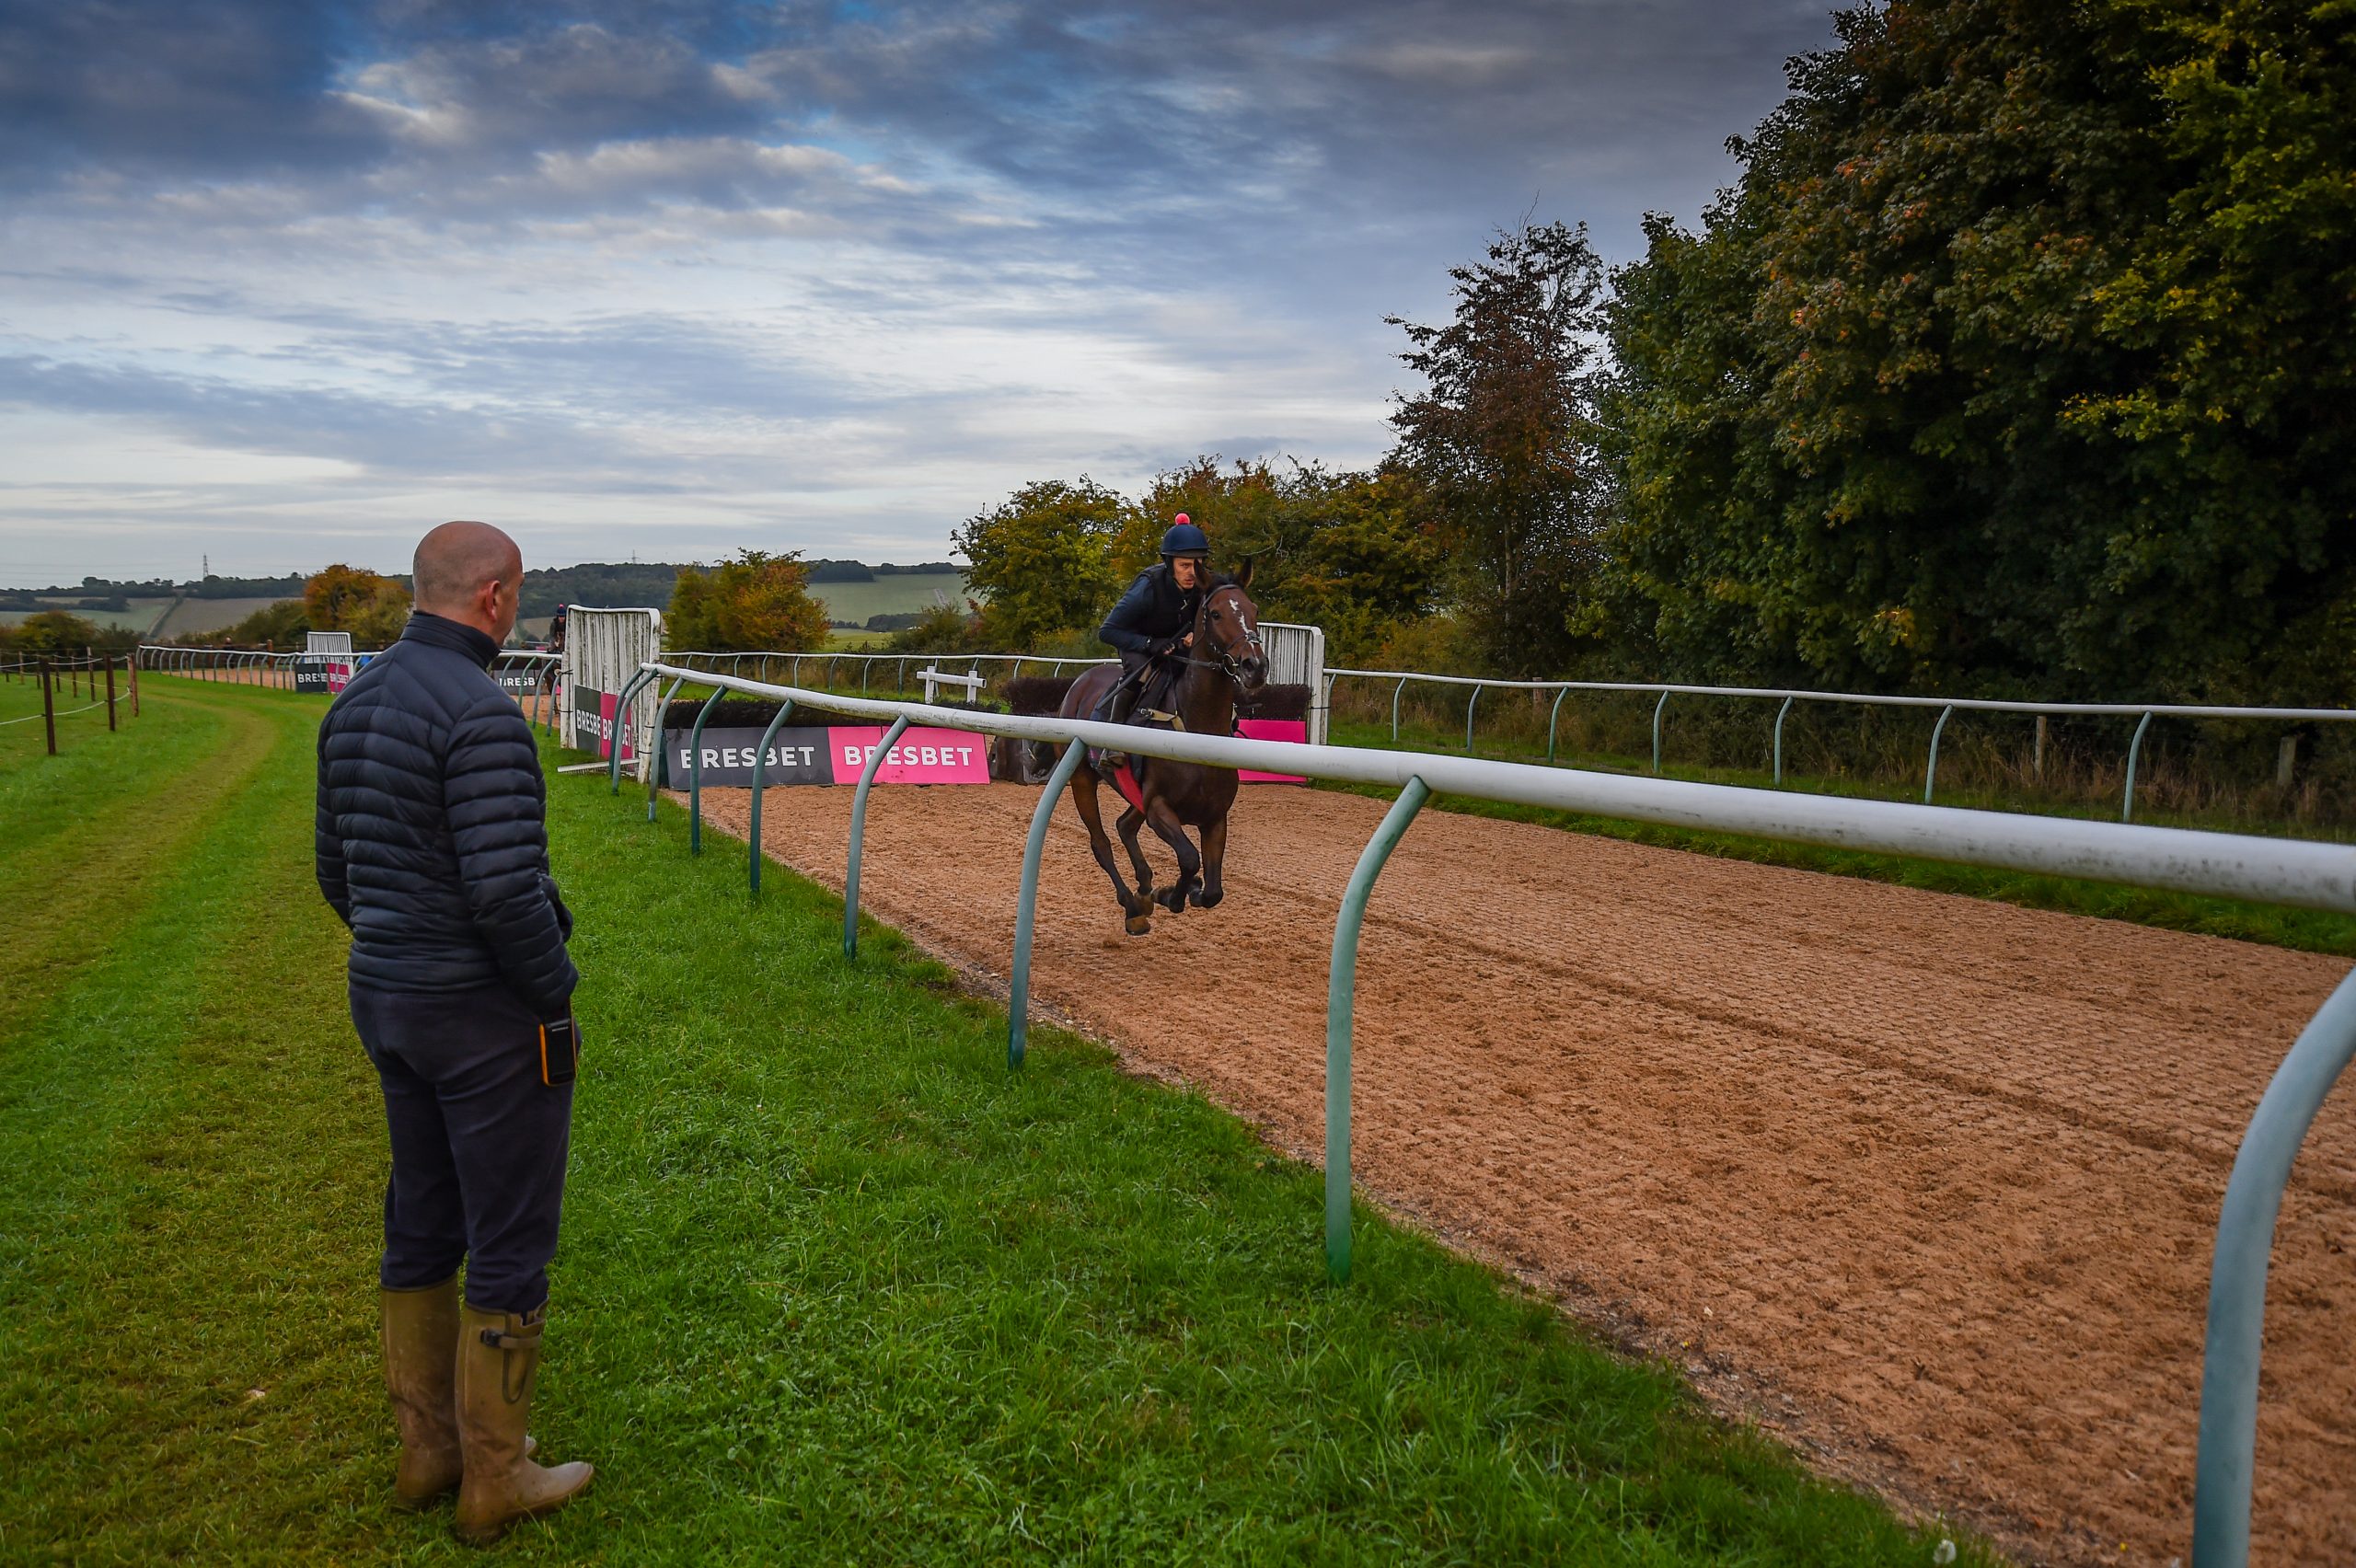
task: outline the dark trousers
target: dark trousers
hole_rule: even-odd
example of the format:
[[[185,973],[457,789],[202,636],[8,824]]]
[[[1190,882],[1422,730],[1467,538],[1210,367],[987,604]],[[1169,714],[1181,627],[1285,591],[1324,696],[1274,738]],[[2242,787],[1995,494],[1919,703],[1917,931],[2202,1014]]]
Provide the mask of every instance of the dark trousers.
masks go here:
[[[1149,655],[1123,651],[1120,655],[1122,676],[1108,692],[1102,716],[1112,722],[1126,722],[1141,707],[1159,706],[1170,684],[1168,664]]]
[[[381,1282],[388,1290],[420,1289],[440,1283],[467,1262],[466,1301],[479,1310],[522,1313],[538,1309],[549,1298],[547,1267],[556,1249],[568,1152],[572,1086],[542,1083],[537,1018],[501,986],[447,994],[392,993],[352,985],[349,992],[354,1026],[380,1076],[391,1144],[392,1171],[386,1193]]]

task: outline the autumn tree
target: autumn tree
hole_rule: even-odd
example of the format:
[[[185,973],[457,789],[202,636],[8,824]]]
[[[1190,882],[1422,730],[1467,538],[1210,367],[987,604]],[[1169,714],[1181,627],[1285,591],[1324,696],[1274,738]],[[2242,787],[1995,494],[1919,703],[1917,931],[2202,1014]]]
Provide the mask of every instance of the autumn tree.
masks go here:
[[[1255,565],[1252,594],[1265,618],[1318,625],[1327,633],[1329,660],[1339,663],[1370,656],[1400,625],[1437,612],[1450,592],[1447,556],[1431,499],[1413,474],[1394,468],[1373,473],[1329,471],[1319,465],[1204,457],[1158,475],[1140,502],[1128,509],[1114,548],[1115,569],[1131,572],[1157,559],[1160,537],[1176,513],[1186,513],[1212,539],[1214,567],[1231,571],[1247,558]]]
[[[64,610],[53,609],[33,613],[8,629],[6,645],[11,652],[33,657],[79,655],[85,648],[103,647],[121,639],[111,639],[91,620]]]
[[[1600,559],[1599,539],[1610,494],[1598,456],[1594,360],[1604,275],[1584,230],[1552,222],[1500,234],[1481,260],[1453,269],[1454,317],[1444,326],[1386,318],[1405,331],[1412,346],[1399,357],[1427,384],[1420,395],[1401,398],[1392,421],[1399,440],[1392,463],[1421,481],[1447,534],[1461,610],[1493,668],[1510,674],[1552,673],[1570,656],[1576,622]]]
[[[308,629],[350,632],[357,647],[387,647],[398,639],[411,609],[410,591],[398,580],[364,569],[336,563],[306,580],[303,603]]]
[[[1840,47],[1794,63],[1791,97],[1738,151],[1745,173],[1694,232],[1654,218],[1644,260],[1617,273],[1608,328],[1618,371],[1607,406],[1624,486],[1612,570],[1671,674],[1858,685],[2341,702],[2356,688],[2356,471],[2345,461],[2356,407],[2356,339],[2346,329],[2356,287],[2355,13],[2279,0],[2219,12],[2181,0],[2125,0],[2060,7],[2021,0],[1899,0],[1839,17]]]
[[[1116,577],[1109,548],[1124,517],[1121,497],[1083,478],[1076,483],[1049,479],[1026,485],[996,506],[971,518],[952,534],[953,547],[968,559],[967,582],[983,598],[982,617],[988,640],[1008,651],[1025,651],[1056,635],[1094,628],[1125,581]]]
[[[825,646],[830,628],[826,606],[807,594],[807,568],[797,552],[774,554],[748,548],[709,570],[695,565],[678,572],[666,618],[665,641],[683,648],[706,651],[809,651]]]

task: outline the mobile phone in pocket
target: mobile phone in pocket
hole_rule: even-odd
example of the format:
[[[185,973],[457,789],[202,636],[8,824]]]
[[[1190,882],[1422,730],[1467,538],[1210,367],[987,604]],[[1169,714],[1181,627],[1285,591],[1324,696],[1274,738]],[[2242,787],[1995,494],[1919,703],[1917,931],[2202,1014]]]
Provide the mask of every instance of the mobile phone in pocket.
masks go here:
[[[541,1073],[544,1084],[554,1087],[571,1083],[576,1076],[579,1057],[579,1031],[574,1020],[569,1013],[564,1019],[552,1022],[543,1022],[539,1027]]]

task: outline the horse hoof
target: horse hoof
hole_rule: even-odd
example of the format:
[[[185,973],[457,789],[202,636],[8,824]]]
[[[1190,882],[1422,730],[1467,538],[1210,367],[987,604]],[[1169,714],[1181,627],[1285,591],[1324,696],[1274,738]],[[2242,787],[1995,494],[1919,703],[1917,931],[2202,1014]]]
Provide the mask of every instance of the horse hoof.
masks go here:
[[[1191,895],[1191,900],[1196,907],[1207,909],[1215,907],[1223,898],[1223,891],[1207,894],[1198,890]]]
[[[1149,916],[1131,916],[1125,918],[1125,928],[1126,934],[1132,937],[1141,937],[1149,934],[1150,930],[1150,919]]]
[[[1184,889],[1172,889],[1157,895],[1155,901],[1170,913],[1174,914],[1183,912],[1186,905],[1188,894]]]

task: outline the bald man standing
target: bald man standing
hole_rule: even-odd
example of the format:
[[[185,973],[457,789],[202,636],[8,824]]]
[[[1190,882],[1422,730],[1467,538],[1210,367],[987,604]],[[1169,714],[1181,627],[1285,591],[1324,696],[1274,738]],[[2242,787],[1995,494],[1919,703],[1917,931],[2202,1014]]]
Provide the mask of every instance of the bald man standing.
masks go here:
[[[516,618],[524,567],[514,541],[480,522],[450,522],[429,532],[414,555],[415,611],[396,645],[372,660],[340,695],[319,729],[316,859],[319,888],[351,929],[350,1000],[355,1029],[380,1077],[392,1150],[380,1274],[385,1374],[402,1442],[396,1496],[420,1508],[456,1487],[458,1534],[491,1540],[518,1520],[555,1510],[589,1483],[589,1464],[537,1465],[526,1432],[559,1227],[577,1045],[569,1000],[579,978],[565,949],[572,924],[549,870],[543,773],[523,713],[486,672]]]

